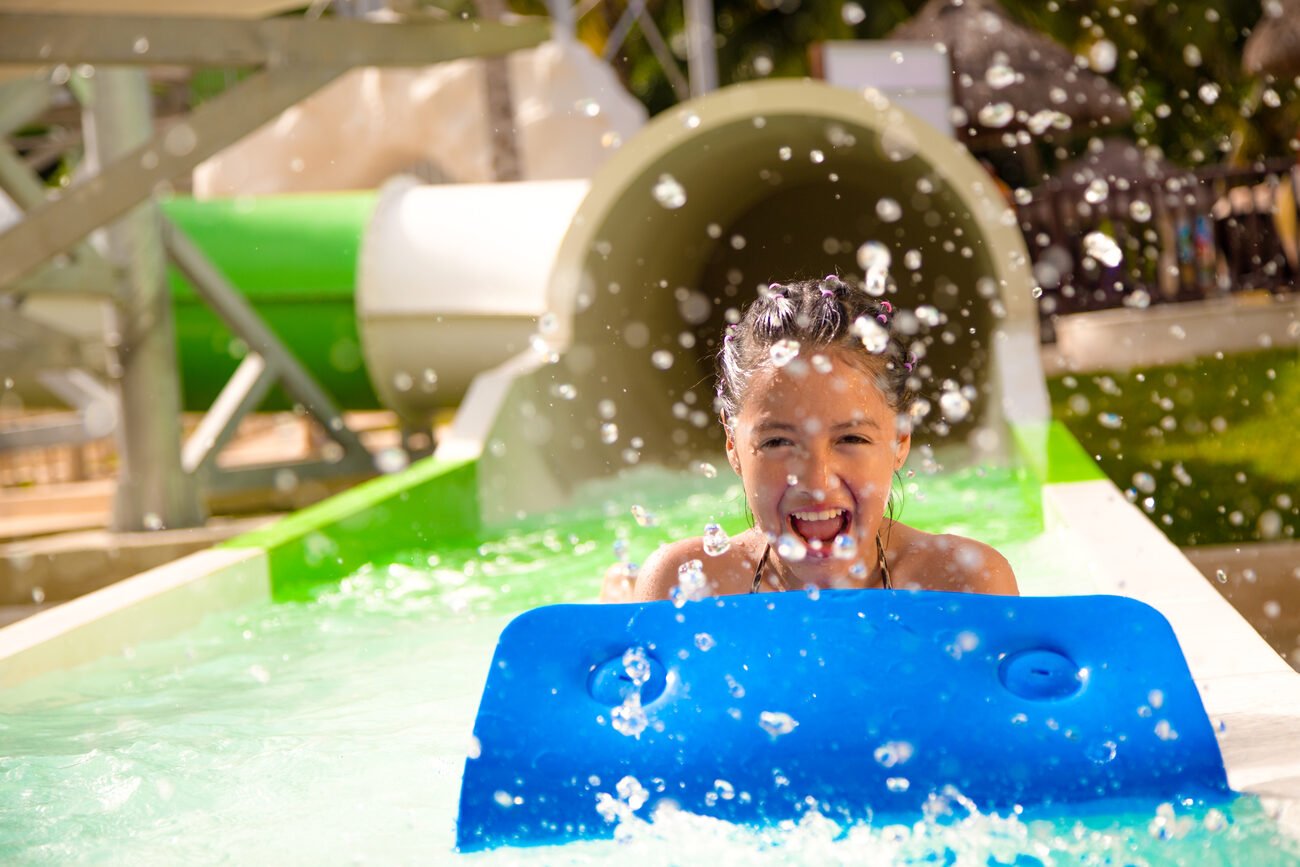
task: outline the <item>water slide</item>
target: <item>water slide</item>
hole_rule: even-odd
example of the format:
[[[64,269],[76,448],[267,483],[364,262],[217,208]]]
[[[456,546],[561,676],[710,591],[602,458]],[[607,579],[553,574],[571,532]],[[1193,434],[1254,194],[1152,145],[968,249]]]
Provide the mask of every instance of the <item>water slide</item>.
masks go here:
[[[855,273],[864,242],[885,244],[894,261],[895,304],[934,324],[925,351],[931,408],[912,460],[926,464],[1008,466],[1033,502],[1040,546],[1053,555],[1018,573],[1026,595],[1117,594],[1151,603],[1170,621],[1212,721],[1233,788],[1279,799],[1284,820],[1300,792],[1300,753],[1291,734],[1300,718],[1300,679],[1049,417],[1026,252],[1013,216],[968,152],[889,103],[812,82],[770,82],[734,87],[667,111],[625,144],[589,181],[462,187],[395,182],[379,192],[357,257],[356,326],[359,352],[375,395],[408,418],[422,418],[439,405],[459,405],[455,424],[432,458],[285,519],[273,528],[135,578],[0,631],[0,683],[12,684],[193,625],[200,613],[302,597],[302,584],[333,582],[392,551],[486,538],[512,522],[541,521],[604,481],[655,466],[687,469],[718,459],[720,442],[711,409],[711,340],[762,281],[835,271]]]

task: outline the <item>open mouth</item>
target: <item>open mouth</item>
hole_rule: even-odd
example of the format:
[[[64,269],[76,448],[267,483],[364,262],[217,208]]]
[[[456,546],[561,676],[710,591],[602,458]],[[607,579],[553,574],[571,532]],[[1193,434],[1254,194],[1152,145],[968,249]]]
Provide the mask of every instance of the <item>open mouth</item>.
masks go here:
[[[842,508],[825,508],[814,510],[801,510],[790,513],[789,518],[792,531],[804,540],[811,554],[828,555],[834,540],[838,535],[848,532],[852,520],[850,510]]]

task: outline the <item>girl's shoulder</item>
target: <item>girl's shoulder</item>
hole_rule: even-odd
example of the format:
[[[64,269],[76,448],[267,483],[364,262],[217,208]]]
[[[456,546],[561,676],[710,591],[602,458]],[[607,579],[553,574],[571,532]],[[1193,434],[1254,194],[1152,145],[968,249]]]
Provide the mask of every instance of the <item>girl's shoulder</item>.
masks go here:
[[[979,541],[952,534],[932,534],[901,524],[894,524],[888,550],[894,585],[901,589],[919,589],[1009,595],[1018,595],[1018,588],[1012,568],[1004,556],[992,547]]]
[[[669,598],[671,592],[678,584],[678,575],[681,567],[693,560],[699,560],[710,586],[710,591],[714,596],[749,592],[753,575],[766,543],[761,534],[752,529],[736,535],[725,552],[713,556],[706,552],[703,537],[692,537],[665,544],[656,550],[639,569],[634,591],[635,601],[649,601]]]

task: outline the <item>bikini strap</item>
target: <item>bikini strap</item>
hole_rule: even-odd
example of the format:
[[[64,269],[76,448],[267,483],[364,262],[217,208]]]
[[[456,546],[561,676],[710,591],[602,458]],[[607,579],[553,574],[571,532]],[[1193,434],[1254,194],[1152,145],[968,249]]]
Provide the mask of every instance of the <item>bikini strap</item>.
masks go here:
[[[752,583],[750,593],[758,593],[763,572],[769,559],[772,544],[768,543],[755,571],[754,577]]]
[[[892,581],[879,533],[876,538],[876,545],[878,553],[878,560],[882,573],[882,589],[892,589]],[[750,590],[751,594],[758,592],[761,584],[762,575],[770,556],[772,544],[768,543],[756,568]]]

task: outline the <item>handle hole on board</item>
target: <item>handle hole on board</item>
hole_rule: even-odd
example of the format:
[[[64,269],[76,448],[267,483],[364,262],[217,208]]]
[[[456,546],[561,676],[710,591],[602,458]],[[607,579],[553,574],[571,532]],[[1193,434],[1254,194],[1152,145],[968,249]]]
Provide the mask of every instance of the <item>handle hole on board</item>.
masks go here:
[[[623,655],[618,655],[595,667],[588,680],[588,691],[592,698],[603,705],[613,707],[623,704],[627,696],[639,689],[629,673]],[[639,688],[641,705],[648,704],[658,698],[666,687],[666,670],[660,661],[647,653],[644,660],[648,670],[648,676]]]
[[[1020,697],[1033,700],[1058,700],[1074,695],[1081,690],[1084,682],[1076,663],[1065,655],[1056,651],[1041,648],[1017,652],[1005,658],[999,668],[999,678],[1007,689]]]

